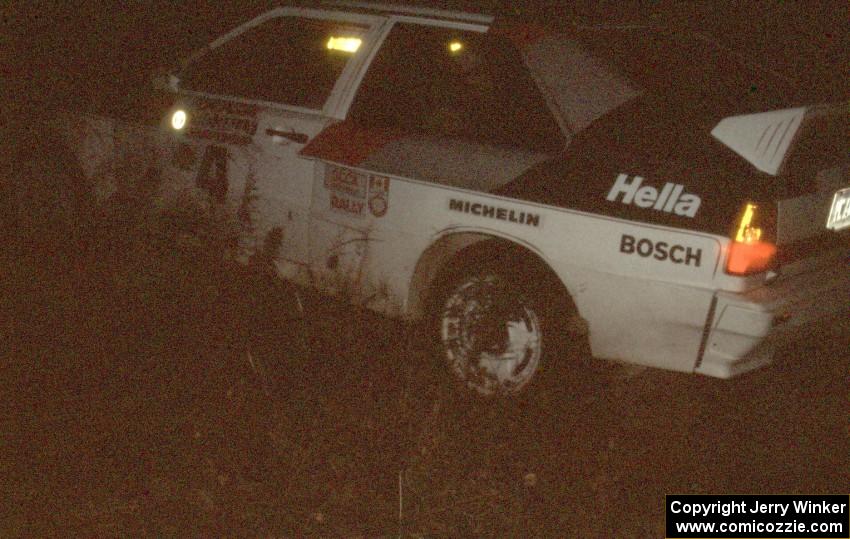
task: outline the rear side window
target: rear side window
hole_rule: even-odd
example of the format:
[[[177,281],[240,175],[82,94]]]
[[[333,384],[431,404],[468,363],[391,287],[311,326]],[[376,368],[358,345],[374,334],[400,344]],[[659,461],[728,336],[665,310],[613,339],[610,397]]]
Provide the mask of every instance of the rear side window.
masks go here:
[[[564,147],[564,140],[559,127],[525,66],[519,53],[507,40],[486,34],[410,24],[398,24],[391,31],[368,70],[350,111],[349,117],[361,126],[396,129],[411,133],[458,138],[487,144],[518,147],[538,151],[558,151]]]
[[[353,51],[349,48],[331,45],[336,42],[356,39],[365,33],[366,28],[332,21],[293,17],[277,17],[254,27],[213,49],[187,66],[180,75],[181,88],[202,92],[278,103],[312,109],[322,109]]]

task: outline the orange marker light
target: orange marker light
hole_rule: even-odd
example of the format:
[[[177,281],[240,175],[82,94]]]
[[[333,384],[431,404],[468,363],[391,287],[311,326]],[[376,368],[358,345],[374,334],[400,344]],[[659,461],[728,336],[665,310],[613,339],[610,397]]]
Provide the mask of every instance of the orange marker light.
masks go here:
[[[757,228],[753,226],[753,219],[758,206],[754,204],[748,203],[743,216],[741,220],[735,240],[739,242],[749,243],[760,240],[762,232],[761,228]]]
[[[726,268],[727,273],[735,275],[748,275],[765,271],[771,267],[777,250],[775,244],[762,240],[764,232],[758,220],[758,208],[757,204],[747,203],[735,235],[729,249]]]
[[[737,242],[732,242],[727,261],[727,272],[734,275],[747,275],[762,272],[770,269],[774,257],[776,253],[776,246],[770,243],[764,242],[745,243]]]

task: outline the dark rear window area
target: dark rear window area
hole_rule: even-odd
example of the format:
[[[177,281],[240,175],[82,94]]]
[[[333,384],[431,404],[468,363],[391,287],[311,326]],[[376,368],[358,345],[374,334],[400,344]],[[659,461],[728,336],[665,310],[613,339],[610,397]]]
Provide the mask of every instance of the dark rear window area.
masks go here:
[[[500,146],[515,147],[545,152],[557,152],[565,146],[564,138],[549,108],[523,62],[520,52],[508,41],[488,34],[412,24],[397,24],[386,39],[365,76],[349,114],[358,124],[368,127],[395,129],[410,133],[453,138]]]
[[[608,63],[634,84],[644,90],[648,95],[665,101],[710,122],[729,115],[763,111],[797,105],[792,91],[793,81],[758,65],[757,59],[750,59],[697,34],[645,28],[621,29],[580,27],[568,36],[574,39],[593,56]]]

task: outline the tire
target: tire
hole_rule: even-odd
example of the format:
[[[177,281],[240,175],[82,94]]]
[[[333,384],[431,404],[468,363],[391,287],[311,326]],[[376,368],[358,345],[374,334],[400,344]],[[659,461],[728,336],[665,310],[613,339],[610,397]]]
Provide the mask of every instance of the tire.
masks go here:
[[[515,265],[515,257],[499,256],[481,263],[479,257],[473,258],[451,277],[443,279],[431,304],[431,329],[438,359],[458,383],[484,397],[508,397],[529,392],[542,385],[544,379],[552,380],[559,365],[581,348],[579,339],[566,338],[566,322],[575,312],[571,301],[555,278],[536,264]]]

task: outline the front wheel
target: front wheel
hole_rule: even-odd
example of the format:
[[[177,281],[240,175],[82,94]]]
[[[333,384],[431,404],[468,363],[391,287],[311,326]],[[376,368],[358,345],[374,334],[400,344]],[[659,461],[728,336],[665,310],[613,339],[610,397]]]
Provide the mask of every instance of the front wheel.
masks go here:
[[[434,307],[438,354],[448,364],[449,370],[460,382],[483,396],[513,395],[519,393],[540,376],[543,368],[551,371],[551,366],[542,363],[554,360],[553,344],[560,333],[556,295],[551,289],[545,291],[542,279],[535,279],[522,272],[514,273],[485,268],[448,281]]]

